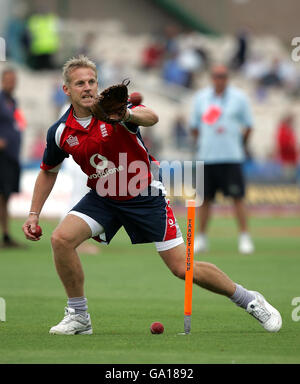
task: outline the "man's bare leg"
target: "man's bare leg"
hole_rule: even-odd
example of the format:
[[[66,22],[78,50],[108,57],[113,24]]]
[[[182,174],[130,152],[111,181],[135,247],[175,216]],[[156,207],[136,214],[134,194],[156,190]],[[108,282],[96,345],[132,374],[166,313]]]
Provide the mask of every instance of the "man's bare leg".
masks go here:
[[[234,282],[222,271],[214,265],[210,263],[195,261],[194,264],[194,283],[201,287],[211,291],[228,297],[232,297],[236,290],[236,286]],[[163,260],[174,275],[182,279],[186,278],[185,277],[185,244],[181,244],[176,247],[166,251],[159,252]]]
[[[84,241],[91,237],[91,232],[90,228],[84,220],[74,215],[67,215],[66,217],[53,232],[51,240],[56,270],[62,282],[68,297],[70,298],[75,297],[80,297],[84,296],[84,274],[79,256],[76,251],[76,248]]]
[[[49,332],[51,334],[71,335],[78,334],[93,334],[90,316],[87,312],[87,300],[84,294],[84,274],[80,259],[77,253],[76,248],[86,240],[91,237],[91,230],[87,223],[82,219],[74,215],[69,214],[59,225],[53,233],[51,240],[53,250],[55,266],[58,274],[62,282],[68,297],[67,307],[65,309],[65,316],[61,322],[51,328]]]
[[[277,309],[267,302],[263,296],[258,292],[246,290],[243,286],[236,284],[222,271],[214,265],[209,263],[196,261],[194,263],[194,283],[212,292],[226,296],[234,303],[245,310],[260,322],[264,329],[270,332],[277,332],[281,329],[282,323],[281,316]],[[181,244],[171,249],[164,251],[159,251],[160,255],[173,274],[182,279],[185,279],[185,261],[186,257],[184,244]]]

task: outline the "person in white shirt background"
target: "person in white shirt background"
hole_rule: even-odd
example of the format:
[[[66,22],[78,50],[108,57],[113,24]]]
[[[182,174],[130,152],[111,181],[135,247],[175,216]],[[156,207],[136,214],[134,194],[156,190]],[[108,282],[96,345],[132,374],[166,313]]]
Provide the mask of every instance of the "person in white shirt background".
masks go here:
[[[232,198],[234,210],[238,225],[239,234],[238,249],[240,253],[249,254],[255,250],[248,228],[246,208],[244,200],[245,194],[245,183],[242,166],[246,158],[247,145],[253,124],[253,119],[248,100],[243,91],[228,84],[229,72],[227,66],[218,64],[212,67],[211,74],[212,86],[202,89],[196,93],[190,120],[191,132],[197,144],[196,160],[204,161],[204,201],[199,210],[200,218],[199,232],[195,237],[195,252],[208,251],[207,228],[211,213],[211,208],[217,191],[222,191],[223,195]]]

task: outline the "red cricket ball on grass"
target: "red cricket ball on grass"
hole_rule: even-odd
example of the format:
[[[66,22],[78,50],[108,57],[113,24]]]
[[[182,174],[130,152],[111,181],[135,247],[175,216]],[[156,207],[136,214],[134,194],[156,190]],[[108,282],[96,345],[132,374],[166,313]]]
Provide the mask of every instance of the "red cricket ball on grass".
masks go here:
[[[150,330],[152,334],[160,334],[164,332],[164,327],[162,323],[158,322],[153,322],[150,327]]]
[[[28,230],[28,231],[37,238],[40,238],[38,237],[42,236],[42,228],[38,225],[37,225],[34,233],[32,232],[30,226]]]

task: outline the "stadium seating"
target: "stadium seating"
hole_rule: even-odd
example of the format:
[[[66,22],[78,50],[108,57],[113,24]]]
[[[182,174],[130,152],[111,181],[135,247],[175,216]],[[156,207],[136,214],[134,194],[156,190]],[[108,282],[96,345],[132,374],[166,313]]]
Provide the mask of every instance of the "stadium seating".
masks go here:
[[[179,158],[185,159],[189,157],[189,152],[184,150],[175,154],[173,149],[172,124],[180,109],[188,120],[190,108],[190,103],[195,90],[186,89],[179,86],[167,85],[162,81],[161,74],[157,69],[145,72],[140,69],[141,56],[144,48],[151,39],[151,35],[146,34],[138,35],[129,34],[121,22],[114,20],[98,23],[94,21],[89,22],[76,20],[65,20],[61,34],[61,48],[57,58],[59,64],[63,63],[66,58],[80,52],[85,43],[84,37],[93,32],[93,38],[88,50],[90,56],[100,64],[100,86],[106,86],[105,81],[113,81],[113,77],[106,79],[101,78],[101,69],[104,65],[118,68],[118,74],[131,79],[130,91],[136,90],[142,92],[146,104],[151,106],[159,113],[160,121],[154,129],[154,134],[164,143],[159,157],[168,159]],[[27,69],[20,68],[19,72],[20,84],[18,91],[18,97],[28,121],[28,129],[24,136],[23,157],[25,162],[30,156],[30,146],[36,135],[37,130],[46,129],[56,120],[56,112],[52,100],[53,87],[60,78],[60,71],[44,72],[33,72]],[[297,114],[300,108],[295,101],[286,97],[285,91],[279,89],[268,91],[268,97],[263,101],[257,100],[254,82],[246,77],[241,73],[235,73],[231,82],[244,89],[250,99],[255,114],[255,129],[251,142],[251,149],[256,158],[263,159],[269,156],[273,152],[275,130],[282,114],[291,109]],[[195,33],[189,35],[189,41],[200,46],[209,52],[212,61],[228,61],[234,49],[234,40],[233,36],[209,37]],[[267,36],[251,39],[251,52],[262,53],[267,61],[275,57],[287,58],[288,54],[280,42],[274,37]],[[209,83],[208,72],[200,72],[196,78],[196,86],[201,87]]]

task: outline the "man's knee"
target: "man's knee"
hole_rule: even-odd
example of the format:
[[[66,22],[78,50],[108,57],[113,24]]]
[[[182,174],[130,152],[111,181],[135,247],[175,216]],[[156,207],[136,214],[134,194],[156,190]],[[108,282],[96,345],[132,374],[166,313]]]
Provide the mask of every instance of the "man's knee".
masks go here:
[[[51,240],[51,242],[53,249],[59,249],[63,248],[66,249],[75,248],[75,243],[71,236],[57,229],[52,233]]]

